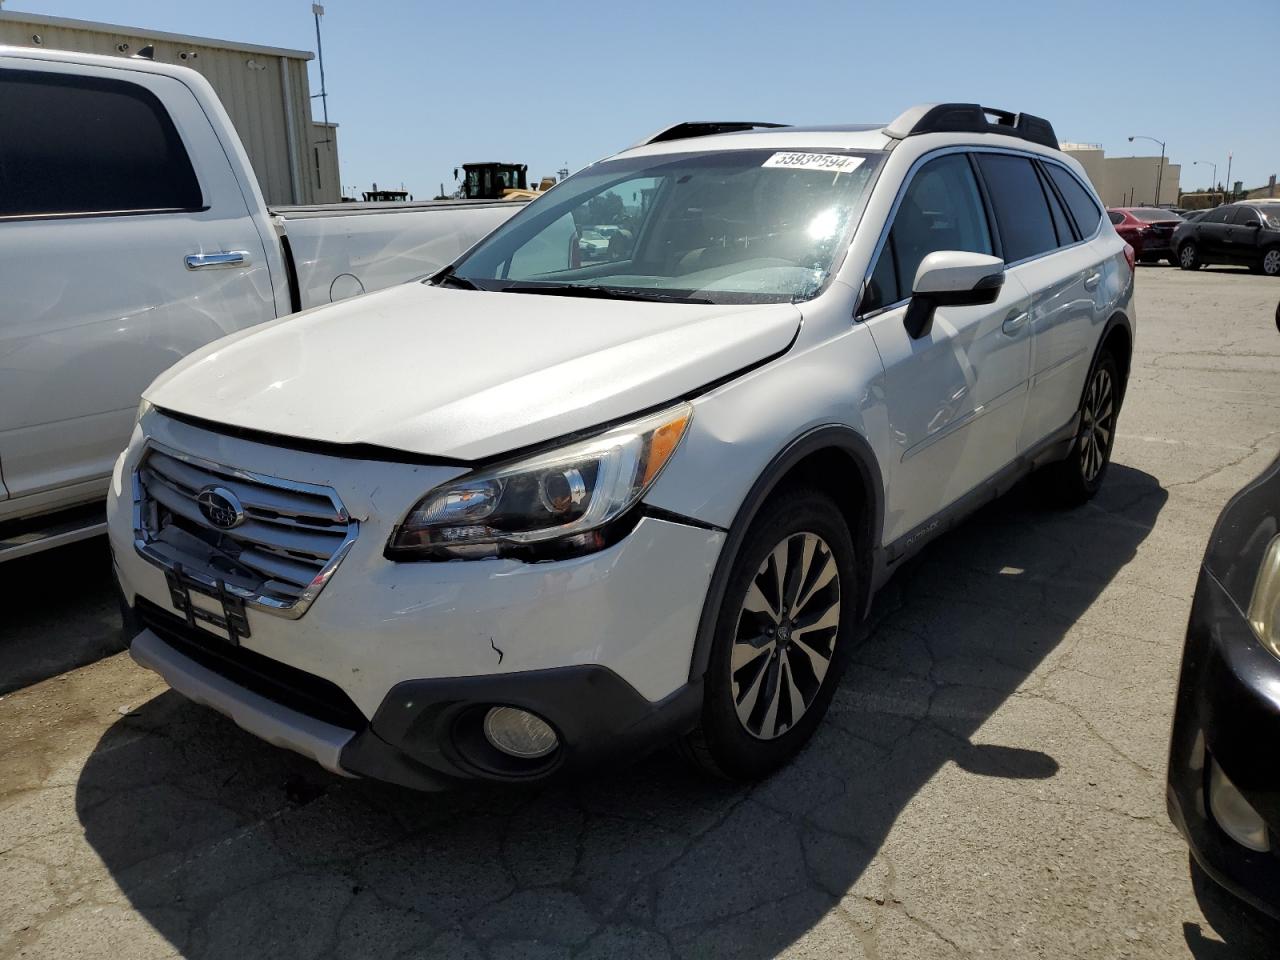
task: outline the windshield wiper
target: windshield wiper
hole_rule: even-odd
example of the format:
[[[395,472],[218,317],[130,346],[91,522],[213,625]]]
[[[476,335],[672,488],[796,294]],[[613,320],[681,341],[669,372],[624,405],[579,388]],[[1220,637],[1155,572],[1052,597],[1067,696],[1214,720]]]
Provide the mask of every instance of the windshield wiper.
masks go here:
[[[429,279],[434,285],[449,286],[470,290],[481,290],[479,286],[472,281],[455,273],[455,265],[451,264]]]
[[[567,283],[563,284],[513,285],[502,288],[502,292],[551,295],[606,299],[697,304],[712,304],[712,300],[646,289],[609,287],[603,286]]]

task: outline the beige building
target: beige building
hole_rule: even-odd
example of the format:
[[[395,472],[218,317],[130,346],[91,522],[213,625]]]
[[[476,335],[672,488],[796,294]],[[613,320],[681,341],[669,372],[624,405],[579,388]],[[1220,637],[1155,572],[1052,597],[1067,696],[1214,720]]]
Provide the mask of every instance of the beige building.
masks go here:
[[[1159,178],[1159,204],[1175,205],[1180,197],[1180,164],[1171,164],[1166,156],[1161,173],[1160,156],[1107,157],[1100,144],[1061,143],[1061,149],[1081,163],[1104,204],[1109,207],[1138,206],[1149,206],[1156,202],[1157,182]]]
[[[191,37],[136,28],[24,13],[0,11],[0,44],[41,47],[130,57],[146,46],[154,46],[154,60],[186,66],[203,74],[219,95],[245,147],[269,204],[338,202],[340,195],[336,137],[338,125],[313,122],[307,64],[314,56],[311,52]]]

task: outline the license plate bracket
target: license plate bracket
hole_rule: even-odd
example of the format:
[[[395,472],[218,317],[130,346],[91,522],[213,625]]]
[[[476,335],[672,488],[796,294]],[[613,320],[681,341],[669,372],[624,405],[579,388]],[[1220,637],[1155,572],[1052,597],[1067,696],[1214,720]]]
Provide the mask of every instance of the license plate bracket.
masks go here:
[[[243,600],[229,593],[222,579],[218,579],[212,588],[186,574],[180,563],[165,571],[172,606],[184,617],[189,627],[199,628],[201,620],[225,632],[231,644],[238,647],[241,638],[250,638],[251,634]],[[211,599],[220,606],[220,613],[205,608],[192,601],[192,592]]]

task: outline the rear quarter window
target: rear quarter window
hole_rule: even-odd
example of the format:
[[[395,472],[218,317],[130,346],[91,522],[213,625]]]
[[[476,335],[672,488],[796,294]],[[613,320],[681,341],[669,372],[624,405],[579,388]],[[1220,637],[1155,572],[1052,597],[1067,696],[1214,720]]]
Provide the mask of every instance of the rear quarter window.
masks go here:
[[[1102,211],[1093,197],[1066,169],[1054,163],[1045,163],[1044,167],[1063,198],[1081,236],[1087,238],[1093,235],[1099,227]],[[1123,221],[1123,215],[1111,214],[1113,224]]]
[[[188,155],[165,108],[154,94],[138,84],[111,79],[19,70],[0,70],[0,217],[189,210],[202,208],[201,191]]]

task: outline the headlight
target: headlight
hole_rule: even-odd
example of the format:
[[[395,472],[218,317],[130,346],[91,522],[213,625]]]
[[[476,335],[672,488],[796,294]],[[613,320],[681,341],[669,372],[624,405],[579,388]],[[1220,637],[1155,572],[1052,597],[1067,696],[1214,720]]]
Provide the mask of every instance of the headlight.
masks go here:
[[[386,555],[397,560],[465,558],[550,552],[585,552],[606,545],[604,529],[638,502],[672,456],[692,418],[692,407],[684,404],[616,428],[590,439],[504,466],[464,476],[431,491],[418,502],[393,533]]]
[[[137,411],[135,419],[135,425],[149,412],[153,409],[153,405],[145,399],[141,399]]]
[[[1249,621],[1259,640],[1274,654],[1280,657],[1280,535],[1272,539],[1265,551],[1255,584],[1247,615]]]

